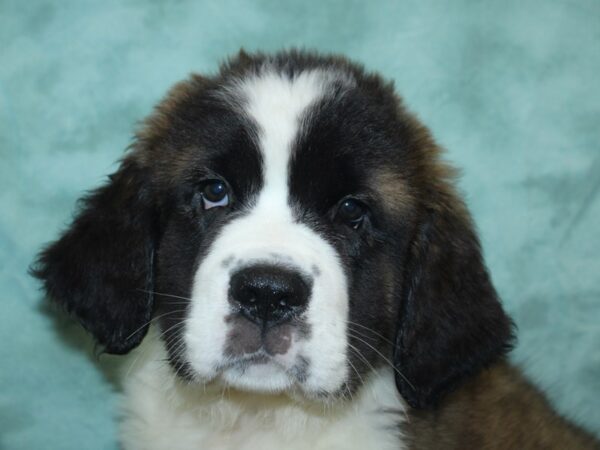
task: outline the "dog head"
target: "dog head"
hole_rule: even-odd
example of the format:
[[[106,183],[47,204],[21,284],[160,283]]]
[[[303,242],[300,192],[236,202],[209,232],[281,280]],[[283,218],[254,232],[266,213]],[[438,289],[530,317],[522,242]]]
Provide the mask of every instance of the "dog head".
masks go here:
[[[440,160],[439,151],[426,129],[404,109],[391,84],[344,59],[291,51],[272,56],[239,54],[212,77],[195,76],[175,87],[145,123],[129,153],[108,183],[85,198],[73,223],[60,239],[43,251],[33,272],[42,280],[49,295],[79,319],[108,353],[124,354],[141,342],[152,320],[158,323],[174,371],[193,382],[219,380],[238,388],[261,392],[297,391],[310,398],[329,398],[356,390],[370,372],[388,364],[395,368],[397,389],[412,407],[430,406],[462,380],[504,354],[511,344],[511,323],[503,311],[482,260],[479,243],[468,212],[452,186],[452,171]]]

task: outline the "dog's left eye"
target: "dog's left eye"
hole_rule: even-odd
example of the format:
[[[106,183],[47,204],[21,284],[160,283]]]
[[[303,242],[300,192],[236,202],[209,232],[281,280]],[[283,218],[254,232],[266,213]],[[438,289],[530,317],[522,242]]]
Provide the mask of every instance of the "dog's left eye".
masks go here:
[[[227,206],[229,203],[228,187],[222,180],[211,180],[206,182],[202,191],[202,195],[203,209],[207,210],[213,208]]]
[[[340,202],[337,212],[337,217],[344,222],[353,228],[358,229],[362,223],[367,213],[367,208],[363,203],[358,200],[351,198],[346,198]]]

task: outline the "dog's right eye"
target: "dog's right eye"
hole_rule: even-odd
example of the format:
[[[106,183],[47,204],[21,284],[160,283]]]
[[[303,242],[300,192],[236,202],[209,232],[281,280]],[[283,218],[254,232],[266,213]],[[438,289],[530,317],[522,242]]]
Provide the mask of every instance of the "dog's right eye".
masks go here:
[[[337,212],[337,216],[344,222],[353,228],[358,229],[361,225],[367,213],[367,209],[365,205],[357,199],[351,198],[345,198],[339,204]]]
[[[204,185],[202,192],[202,197],[203,209],[207,210],[213,208],[227,206],[229,205],[229,197],[227,184],[220,180],[209,180]]]

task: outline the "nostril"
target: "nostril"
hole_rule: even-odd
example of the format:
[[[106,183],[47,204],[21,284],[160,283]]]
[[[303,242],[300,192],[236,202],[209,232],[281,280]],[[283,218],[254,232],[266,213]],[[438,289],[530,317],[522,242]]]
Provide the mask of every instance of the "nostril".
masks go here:
[[[242,300],[245,302],[251,304],[255,304],[257,300],[258,295],[253,288],[247,288],[243,291]]]

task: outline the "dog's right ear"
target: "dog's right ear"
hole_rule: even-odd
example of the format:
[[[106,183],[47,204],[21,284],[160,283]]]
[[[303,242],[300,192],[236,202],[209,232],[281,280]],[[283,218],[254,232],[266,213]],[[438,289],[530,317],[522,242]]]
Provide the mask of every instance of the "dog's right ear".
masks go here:
[[[141,167],[131,156],[122,162],[118,171],[111,176],[108,183],[81,200],[81,207],[69,229],[55,242],[42,251],[31,269],[31,273],[42,281],[48,296],[76,317],[93,336],[105,352],[119,354],[127,352],[139,344],[146,333],[153,309],[152,285],[153,275],[153,260],[156,230],[156,221],[150,177],[146,169]]]

